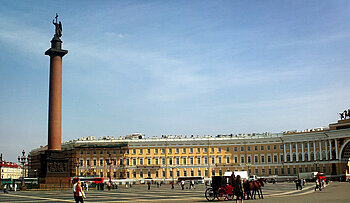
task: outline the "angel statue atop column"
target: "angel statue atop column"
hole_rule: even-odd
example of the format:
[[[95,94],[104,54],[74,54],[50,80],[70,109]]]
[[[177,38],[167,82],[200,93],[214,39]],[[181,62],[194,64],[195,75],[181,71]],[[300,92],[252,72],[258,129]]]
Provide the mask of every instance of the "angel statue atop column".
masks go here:
[[[58,24],[58,15],[56,12],[56,16],[54,21],[53,19],[53,23],[55,26],[55,36],[59,37],[58,38],[62,36],[62,25],[60,20]],[[56,23],[55,21],[56,19]]]

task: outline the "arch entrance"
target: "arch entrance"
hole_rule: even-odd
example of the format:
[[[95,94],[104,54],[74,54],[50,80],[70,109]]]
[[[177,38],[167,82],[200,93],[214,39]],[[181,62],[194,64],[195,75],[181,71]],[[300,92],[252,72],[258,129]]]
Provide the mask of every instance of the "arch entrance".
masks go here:
[[[340,158],[341,167],[340,165],[341,173],[339,174],[344,174],[345,172],[346,179],[347,181],[350,177],[350,140],[348,140],[344,145],[341,150],[341,160]]]

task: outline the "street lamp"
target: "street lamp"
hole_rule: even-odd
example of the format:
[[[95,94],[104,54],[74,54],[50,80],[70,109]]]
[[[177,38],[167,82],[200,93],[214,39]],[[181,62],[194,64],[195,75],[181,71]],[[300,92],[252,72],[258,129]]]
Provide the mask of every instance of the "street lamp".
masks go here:
[[[25,156],[25,152],[23,149],[22,154],[22,156],[18,156],[18,162],[22,164],[23,175],[22,178],[22,190],[25,190],[24,175],[25,177],[25,165],[28,160],[29,159]]]
[[[112,181],[111,180],[112,166],[112,162],[115,160],[111,158],[111,153],[108,154],[109,158],[109,162],[108,160],[109,168],[109,181],[111,184]]]

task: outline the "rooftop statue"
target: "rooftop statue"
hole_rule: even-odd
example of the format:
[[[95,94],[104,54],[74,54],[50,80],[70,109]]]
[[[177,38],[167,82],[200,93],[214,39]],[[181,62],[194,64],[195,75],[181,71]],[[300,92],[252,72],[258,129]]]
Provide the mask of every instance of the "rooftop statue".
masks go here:
[[[58,15],[56,12],[56,16],[54,21],[53,19],[53,23],[55,26],[55,37],[56,37],[60,38],[62,35],[62,25],[60,20],[58,23]],[[56,19],[56,23],[55,21]]]

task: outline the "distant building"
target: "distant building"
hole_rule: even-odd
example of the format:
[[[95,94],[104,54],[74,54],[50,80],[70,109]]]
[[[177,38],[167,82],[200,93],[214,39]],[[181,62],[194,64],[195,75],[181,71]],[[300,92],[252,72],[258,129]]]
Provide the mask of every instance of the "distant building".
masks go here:
[[[17,164],[16,163],[8,162],[4,162],[2,163],[1,172],[1,179],[6,179],[10,178],[14,179],[18,179],[23,177],[23,168]]]
[[[97,139],[89,137],[62,143],[62,149],[69,160],[70,176],[96,176],[103,177],[106,181],[110,176],[113,181],[141,181],[146,178],[157,180],[170,181],[179,177],[193,177],[200,176],[206,178],[210,178],[215,175],[223,175],[225,171],[247,170],[249,174],[266,177],[278,176],[288,178],[296,177],[298,173],[316,171],[323,172],[329,177],[337,178],[350,176],[349,168],[350,148],[350,119],[344,119],[325,127],[305,130],[301,132],[291,131],[280,133],[261,133],[208,136],[197,136],[163,135],[159,137],[146,138],[141,134],[132,134],[121,138],[101,137]],[[40,154],[48,147],[41,147],[30,152],[30,176],[34,177],[35,171],[44,170],[39,168]]]

